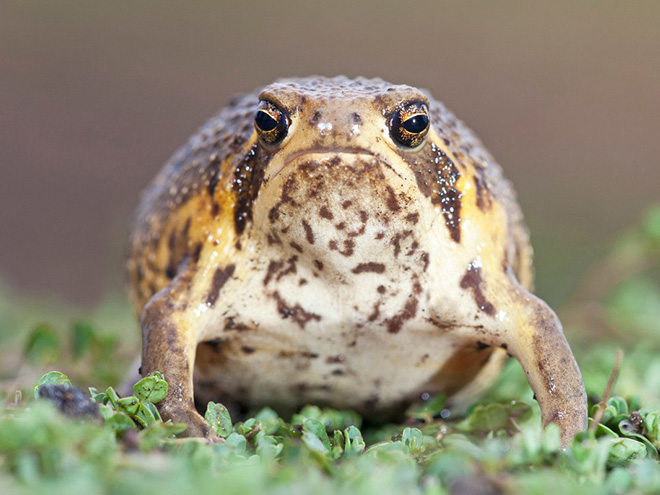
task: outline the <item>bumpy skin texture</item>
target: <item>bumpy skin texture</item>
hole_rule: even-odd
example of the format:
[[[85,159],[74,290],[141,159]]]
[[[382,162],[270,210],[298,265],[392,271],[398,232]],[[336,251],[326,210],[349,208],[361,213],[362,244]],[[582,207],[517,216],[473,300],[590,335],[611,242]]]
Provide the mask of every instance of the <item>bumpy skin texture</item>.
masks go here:
[[[580,373],[553,310],[532,294],[532,254],[527,232],[512,189],[495,162],[471,131],[442,105],[420,90],[379,80],[313,77],[278,81],[262,90],[236,99],[205,124],[169,162],[143,195],[130,239],[128,266],[131,292],[143,329],[142,374],[158,370],[165,373],[171,390],[160,408],[164,417],[189,424],[188,435],[209,435],[208,427],[194,407],[212,399],[240,408],[270,405],[285,413],[310,402],[354,409],[375,419],[391,419],[423,393],[445,392],[460,404],[492,381],[509,353],[521,363],[542,409],[544,425],[554,421],[561,427],[564,444],[586,426],[586,397]],[[432,129],[418,147],[408,149],[393,140],[389,128],[393,113],[412,100],[428,105]],[[260,100],[270,101],[286,112],[291,123],[284,141],[268,145],[255,133],[254,118]]]

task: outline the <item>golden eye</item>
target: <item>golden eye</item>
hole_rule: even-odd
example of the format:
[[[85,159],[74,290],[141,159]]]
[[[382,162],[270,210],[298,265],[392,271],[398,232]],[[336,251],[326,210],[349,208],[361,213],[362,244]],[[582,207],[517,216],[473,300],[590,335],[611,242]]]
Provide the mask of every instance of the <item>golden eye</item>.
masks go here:
[[[416,101],[407,103],[395,111],[390,118],[390,134],[395,141],[404,146],[412,148],[419,145],[427,134],[430,126],[430,120],[427,105],[421,102]]]
[[[262,101],[256,113],[254,122],[255,128],[260,137],[267,143],[272,144],[279,142],[286,136],[289,125],[289,120],[286,114],[278,107],[274,103],[267,101]]]

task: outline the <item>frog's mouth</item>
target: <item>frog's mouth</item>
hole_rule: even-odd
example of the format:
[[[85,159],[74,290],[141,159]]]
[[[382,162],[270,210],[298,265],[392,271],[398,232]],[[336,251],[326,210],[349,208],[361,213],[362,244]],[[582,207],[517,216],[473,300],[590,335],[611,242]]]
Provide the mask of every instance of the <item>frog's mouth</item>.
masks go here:
[[[268,175],[268,180],[273,180],[284,170],[293,163],[298,161],[307,159],[312,160],[320,160],[336,158],[341,159],[342,156],[350,155],[354,159],[368,159],[379,158],[377,154],[364,148],[352,147],[314,147],[296,151],[284,157],[280,164],[275,166]]]

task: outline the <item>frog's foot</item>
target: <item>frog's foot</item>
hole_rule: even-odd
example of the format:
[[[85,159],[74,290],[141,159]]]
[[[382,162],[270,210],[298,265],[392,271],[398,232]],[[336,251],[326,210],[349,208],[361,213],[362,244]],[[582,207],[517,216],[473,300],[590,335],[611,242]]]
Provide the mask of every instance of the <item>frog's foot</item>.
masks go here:
[[[178,292],[175,287],[168,287],[154,295],[144,308],[141,318],[143,337],[143,347],[141,373],[145,376],[157,370],[163,373],[168,384],[168,394],[157,406],[163,419],[188,425],[183,435],[190,437],[213,437],[212,431],[204,419],[195,409],[193,393],[193,373],[198,334],[187,324],[174,294]]]
[[[562,446],[568,446],[576,434],[587,429],[587,405],[586,394],[580,370],[568,344],[557,316],[544,302],[518,285],[513,279],[510,284],[499,288],[504,295],[501,302],[506,303],[502,314],[497,316],[496,331],[474,328],[473,337],[479,342],[501,347],[518,360],[527,376],[528,381],[540,406],[544,426],[554,422],[560,427]]]
[[[215,435],[203,417],[197,411],[194,406],[181,404],[176,401],[168,398],[158,404],[159,411],[163,419],[168,419],[175,423],[188,425],[186,430],[180,435],[186,437],[200,437],[213,438]]]
[[[507,332],[505,338],[509,352],[520,362],[541,409],[544,427],[553,422],[561,428],[562,446],[568,446],[576,434],[587,429],[587,403],[586,394],[580,370],[564,335],[561,324],[553,311],[541,300],[526,291],[519,291],[515,297],[523,298],[524,303],[513,317],[514,327]]]

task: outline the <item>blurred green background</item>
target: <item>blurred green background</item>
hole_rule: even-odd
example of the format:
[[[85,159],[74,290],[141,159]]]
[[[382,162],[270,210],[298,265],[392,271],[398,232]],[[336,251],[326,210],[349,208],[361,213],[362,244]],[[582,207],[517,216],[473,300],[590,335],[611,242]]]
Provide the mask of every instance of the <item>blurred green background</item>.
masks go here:
[[[123,290],[122,249],[129,219],[141,189],[179,145],[235,93],[249,91],[276,78],[314,74],[379,76],[389,81],[426,87],[475,130],[514,182],[532,234],[536,257],[538,293],[556,306],[570,294],[586,269],[615,235],[637,219],[644,208],[660,198],[660,97],[660,3],[654,2],[385,1],[280,2],[174,2],[162,0],[133,2],[20,1],[0,3],[0,277],[12,291],[88,306]]]

